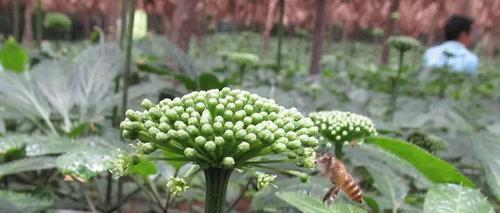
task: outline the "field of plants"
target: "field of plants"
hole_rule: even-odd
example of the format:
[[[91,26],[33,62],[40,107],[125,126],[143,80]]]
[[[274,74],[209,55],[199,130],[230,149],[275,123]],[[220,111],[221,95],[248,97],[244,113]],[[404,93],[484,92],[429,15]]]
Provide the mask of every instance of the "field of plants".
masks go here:
[[[0,213],[51,212],[69,213],[86,212],[176,212],[237,213],[242,212],[371,213],[492,213],[500,211],[500,64],[493,41],[498,35],[488,20],[499,22],[500,3],[486,0],[468,3],[470,15],[487,14],[477,19],[476,24],[486,29],[483,38],[473,50],[481,58],[477,76],[453,72],[448,67],[429,69],[422,66],[423,53],[437,38],[427,35],[440,28],[418,32],[432,22],[416,14],[414,20],[405,13],[412,10],[436,12],[429,15],[440,23],[448,16],[468,7],[456,7],[453,1],[417,0],[386,0],[354,1],[320,0],[310,1],[276,0],[243,2],[190,0],[182,1],[137,0],[72,2],[60,0],[0,0]],[[195,14],[202,14],[207,19],[193,18]]]

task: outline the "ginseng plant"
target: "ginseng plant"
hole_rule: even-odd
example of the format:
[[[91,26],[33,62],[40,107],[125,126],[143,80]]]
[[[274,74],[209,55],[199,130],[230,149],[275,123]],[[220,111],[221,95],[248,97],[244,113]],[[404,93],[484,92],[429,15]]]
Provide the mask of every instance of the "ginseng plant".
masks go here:
[[[377,132],[373,123],[370,119],[364,116],[349,112],[339,111],[321,111],[319,112],[314,112],[309,114],[315,125],[319,128],[320,140],[320,144],[328,148],[333,145],[335,149],[335,156],[340,159],[343,157],[343,146],[349,144],[355,145],[363,142],[364,138],[377,135]]]
[[[310,168],[314,167],[315,151],[319,143],[316,137],[318,129],[313,123],[311,119],[305,117],[294,108],[287,109],[276,104],[274,100],[263,98],[245,91],[224,88],[220,90],[199,91],[190,93],[180,98],[165,99],[156,104],[146,99],[142,103],[145,111],[127,110],[125,119],[120,125],[124,138],[137,141],[134,153],[121,155],[113,161],[114,167],[111,171],[117,176],[126,175],[131,167],[142,159],[155,160],[172,160],[187,161],[196,165],[187,177],[181,178],[175,177],[170,179],[167,186],[171,194],[178,195],[188,188],[190,176],[198,171],[203,171],[206,183],[205,200],[205,213],[219,213],[223,211],[226,191],[229,179],[234,170],[239,169],[262,168],[271,169],[297,176],[304,180],[308,178],[307,174],[296,170],[286,170],[272,167],[264,164],[293,162],[300,167]],[[274,176],[265,176],[258,176],[260,186],[267,186]],[[170,153],[159,158],[152,155],[158,150]]]
[[[418,48],[420,46],[420,42],[412,37],[402,36],[392,36],[388,41],[391,46],[399,52],[398,61],[398,67],[396,76],[391,78],[391,93],[389,105],[389,109],[387,112],[387,118],[392,121],[394,114],[397,107],[397,99],[399,95],[399,87],[401,79],[401,75],[403,74],[403,66],[404,54],[408,51],[412,49]]]

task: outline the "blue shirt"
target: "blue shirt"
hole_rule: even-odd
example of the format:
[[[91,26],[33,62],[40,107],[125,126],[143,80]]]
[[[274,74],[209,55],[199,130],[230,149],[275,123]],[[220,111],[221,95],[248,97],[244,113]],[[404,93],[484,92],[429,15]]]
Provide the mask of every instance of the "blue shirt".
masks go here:
[[[441,68],[447,65],[451,71],[457,72],[468,73],[466,74],[476,75],[479,62],[479,60],[477,56],[469,51],[462,43],[455,41],[447,41],[439,45],[432,47],[427,50],[424,55],[424,66],[428,68]]]

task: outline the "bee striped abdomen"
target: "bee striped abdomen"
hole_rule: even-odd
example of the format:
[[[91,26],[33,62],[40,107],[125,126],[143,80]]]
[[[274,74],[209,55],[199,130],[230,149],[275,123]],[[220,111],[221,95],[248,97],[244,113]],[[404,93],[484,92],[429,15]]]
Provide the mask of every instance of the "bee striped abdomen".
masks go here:
[[[345,182],[341,187],[343,192],[351,199],[359,203],[362,203],[363,197],[362,192],[359,186],[350,175]]]

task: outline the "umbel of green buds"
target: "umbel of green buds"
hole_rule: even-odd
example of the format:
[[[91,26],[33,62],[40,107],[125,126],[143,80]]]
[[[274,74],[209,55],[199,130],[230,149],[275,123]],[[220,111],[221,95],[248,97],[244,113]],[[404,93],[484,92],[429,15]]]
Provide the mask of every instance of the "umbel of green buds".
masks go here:
[[[388,39],[389,45],[396,49],[397,49],[402,52],[406,52],[406,51],[420,47],[420,42],[417,40],[411,37],[405,36],[392,36]]]
[[[310,117],[318,128],[321,136],[332,142],[345,144],[348,143],[357,143],[362,142],[363,139],[370,136],[376,135],[377,133],[373,123],[370,119],[364,116],[349,112],[337,111],[324,111],[318,112],[310,113]]]
[[[209,191],[222,191],[214,186],[224,184],[221,180],[225,180],[224,194],[214,192],[218,196],[224,196],[227,185],[227,181],[233,169],[238,168],[244,169],[258,164],[258,160],[274,155],[281,156],[287,161],[294,161],[299,167],[314,168],[315,149],[318,145],[317,135],[318,129],[310,118],[306,118],[294,108],[287,109],[278,105],[271,99],[267,99],[245,91],[224,88],[220,90],[199,91],[190,93],[180,98],[168,99],[163,100],[156,104],[148,100],[142,101],[143,111],[127,110],[125,119],[120,125],[123,137],[132,140],[138,140],[141,145],[136,147],[135,156],[145,156],[157,149],[164,150],[174,153],[178,161],[179,155],[186,161],[194,163],[204,170],[207,183],[207,195],[214,193]],[[208,196],[206,212],[222,212],[220,197],[212,198]],[[217,204],[208,204],[212,202]]]

